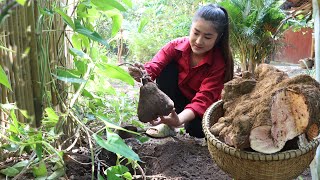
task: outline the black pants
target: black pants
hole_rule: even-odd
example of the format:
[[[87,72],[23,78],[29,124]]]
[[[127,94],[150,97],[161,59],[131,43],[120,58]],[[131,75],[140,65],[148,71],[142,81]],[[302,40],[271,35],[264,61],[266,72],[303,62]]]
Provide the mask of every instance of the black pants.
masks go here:
[[[178,71],[177,64],[173,61],[165,67],[159,76],[156,80],[160,90],[161,90],[166,94],[173,100],[175,107],[176,112],[179,113],[183,111],[186,105],[190,103],[190,101],[183,95],[178,86]],[[194,137],[201,138],[205,137],[203,132],[202,125],[202,120],[203,119],[196,115],[195,119],[184,124],[185,131],[190,134],[189,135]]]

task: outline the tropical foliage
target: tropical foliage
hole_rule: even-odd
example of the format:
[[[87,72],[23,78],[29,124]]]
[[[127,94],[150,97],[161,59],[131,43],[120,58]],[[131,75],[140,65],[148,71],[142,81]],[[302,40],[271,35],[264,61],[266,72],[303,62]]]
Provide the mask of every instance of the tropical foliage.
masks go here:
[[[136,61],[145,62],[151,59],[160,48],[171,40],[178,37],[188,36],[191,23],[192,14],[198,6],[201,1],[197,0],[197,1],[188,0],[184,1],[174,0],[153,0],[149,1],[146,1],[133,7],[131,11],[128,11],[128,16],[130,17],[126,20],[131,22],[129,27],[129,23],[124,23],[124,29],[128,31],[128,36],[127,41],[130,53],[126,61]],[[132,24],[132,22],[137,22],[136,24]]]
[[[267,56],[273,53],[275,45],[275,41],[281,33],[275,34],[279,25],[280,25],[282,20],[285,18],[285,14],[281,10],[279,7],[281,5],[281,1],[275,0],[227,0],[219,3],[219,4],[227,9],[229,13],[231,25],[231,43],[234,53],[238,55],[241,63],[241,69],[246,70],[253,71],[256,65],[262,62],[266,61]],[[281,29],[283,32],[284,28]]]

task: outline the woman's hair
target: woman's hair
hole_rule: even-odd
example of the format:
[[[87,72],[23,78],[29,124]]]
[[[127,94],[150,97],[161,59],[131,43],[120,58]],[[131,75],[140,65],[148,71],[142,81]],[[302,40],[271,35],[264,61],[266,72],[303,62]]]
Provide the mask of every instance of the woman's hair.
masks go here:
[[[200,8],[195,14],[193,18],[193,22],[201,18],[205,19],[207,21],[211,21],[213,24],[215,29],[218,34],[217,44],[216,45],[220,47],[222,51],[223,57],[224,55],[225,65],[226,63],[225,77],[224,81],[226,82],[232,79],[233,78],[234,70],[234,63],[229,43],[229,20],[227,10],[222,7],[215,4],[210,4]]]

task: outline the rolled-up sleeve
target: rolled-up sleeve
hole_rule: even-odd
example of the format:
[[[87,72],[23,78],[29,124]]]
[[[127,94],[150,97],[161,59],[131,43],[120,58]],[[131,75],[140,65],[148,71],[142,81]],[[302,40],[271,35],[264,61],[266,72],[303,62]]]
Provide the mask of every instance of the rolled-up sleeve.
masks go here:
[[[186,106],[185,109],[190,109],[199,116],[202,117],[205,112],[209,106],[213,103],[217,101],[221,98],[221,92],[223,88],[224,80],[225,67],[224,66],[220,66],[220,67],[210,73],[202,82],[199,90],[191,101],[191,103]]]
[[[173,60],[177,53],[175,49],[176,44],[175,41],[171,41],[159,50],[156,55],[155,55],[151,61],[147,62],[144,66],[148,74],[151,76],[152,80],[153,80],[158,77],[161,72],[167,64],[169,64],[170,61]]]

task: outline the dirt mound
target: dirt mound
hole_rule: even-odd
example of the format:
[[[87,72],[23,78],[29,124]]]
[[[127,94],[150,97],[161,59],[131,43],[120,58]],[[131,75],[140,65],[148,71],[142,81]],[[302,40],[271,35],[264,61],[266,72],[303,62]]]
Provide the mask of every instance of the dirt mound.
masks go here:
[[[141,164],[146,174],[146,179],[158,180],[159,179],[188,179],[192,180],[217,179],[230,179],[232,178],[218,168],[213,162],[210,156],[207,146],[203,146],[205,145],[204,139],[196,139],[184,134],[185,135],[177,135],[176,137],[172,137],[161,139],[153,139],[139,146],[136,146],[135,151],[139,154],[141,159],[145,162]]]

